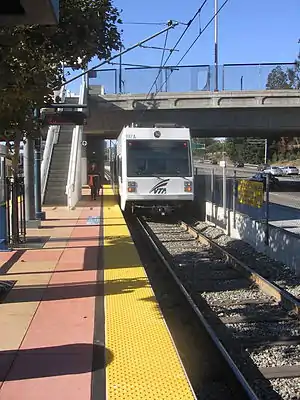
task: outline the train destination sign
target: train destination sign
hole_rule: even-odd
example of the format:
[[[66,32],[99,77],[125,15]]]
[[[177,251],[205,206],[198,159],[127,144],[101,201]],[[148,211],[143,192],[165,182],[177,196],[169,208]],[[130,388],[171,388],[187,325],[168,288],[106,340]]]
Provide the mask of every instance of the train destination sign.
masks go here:
[[[87,121],[87,119],[86,114],[80,111],[62,111],[60,112],[56,112],[46,113],[42,118],[42,124],[45,125],[86,125]]]
[[[264,189],[263,184],[262,182],[258,182],[246,180],[240,180],[238,183],[238,200],[241,204],[245,204],[253,207],[260,208],[262,207],[264,199]]]

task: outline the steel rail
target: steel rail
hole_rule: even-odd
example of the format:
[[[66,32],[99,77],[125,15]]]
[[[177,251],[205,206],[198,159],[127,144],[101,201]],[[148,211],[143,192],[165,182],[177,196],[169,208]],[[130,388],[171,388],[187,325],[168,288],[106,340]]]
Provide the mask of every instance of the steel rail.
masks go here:
[[[156,253],[166,267],[168,271],[171,275],[175,282],[197,316],[206,330],[213,342],[227,363],[230,369],[241,386],[248,398],[252,400],[259,400],[259,399],[227,351],[206,319],[199,309],[186,289],[173,270],[163,253],[160,249],[154,234],[150,233],[145,224],[141,218],[136,217],[136,220],[141,230],[151,244]]]
[[[279,301],[283,308],[287,309],[286,310],[295,312],[298,318],[300,317],[300,301],[286,290],[280,287],[276,284],[269,281],[258,273],[256,272],[243,262],[215,242],[213,239],[209,238],[202,233],[198,231],[187,223],[183,221],[180,221],[181,226],[187,230],[196,240],[206,243],[226,257],[227,261],[235,268],[260,288],[263,292]]]

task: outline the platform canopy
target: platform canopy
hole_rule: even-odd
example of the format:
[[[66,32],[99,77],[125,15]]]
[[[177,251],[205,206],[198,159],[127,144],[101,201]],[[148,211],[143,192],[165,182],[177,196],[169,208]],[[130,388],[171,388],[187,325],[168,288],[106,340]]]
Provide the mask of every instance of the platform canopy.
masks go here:
[[[0,26],[32,25],[36,24],[43,25],[53,25],[58,24],[59,20],[59,0],[2,0],[0,6]]]

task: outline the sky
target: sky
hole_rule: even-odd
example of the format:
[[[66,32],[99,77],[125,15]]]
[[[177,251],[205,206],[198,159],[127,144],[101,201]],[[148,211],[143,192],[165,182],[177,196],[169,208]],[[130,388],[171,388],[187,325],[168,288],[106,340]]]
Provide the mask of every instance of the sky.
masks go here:
[[[300,6],[299,0],[290,0],[286,3],[279,0],[230,0],[220,12],[218,17],[219,37],[219,64],[234,63],[271,63],[294,62],[299,50],[300,26],[299,22]],[[122,34],[123,46],[127,48],[164,28],[163,24],[170,20],[174,20],[184,23],[188,22],[201,5],[204,0],[189,0],[185,2],[174,0],[153,0],[145,2],[115,0],[114,5],[120,10],[123,23],[119,28],[123,30]],[[225,89],[234,90],[241,84],[241,76],[243,80],[244,89],[258,89],[265,84],[265,80],[272,67],[251,67],[231,68],[225,70]],[[212,65],[214,61],[214,23],[211,23],[179,65]],[[190,27],[177,49],[170,58],[168,65],[176,65],[200,31],[214,15],[214,0],[208,0],[201,13]],[[148,92],[156,76],[156,71],[127,71],[123,73],[126,92]],[[162,51],[149,49],[137,48],[123,56],[123,63],[159,66],[161,63]],[[191,90],[191,68],[175,71],[169,79],[170,84],[169,91]],[[110,71],[102,72],[90,84],[104,84],[107,93],[113,93],[115,88],[114,83],[114,73]],[[181,24],[169,32],[166,47],[172,48],[186,26]],[[197,76],[197,85],[199,89],[206,85],[207,69],[203,68]],[[146,45],[163,47],[167,35],[163,34]],[[80,79],[67,88],[74,92],[79,92]],[[130,24],[139,22],[158,23],[149,25]],[[97,64],[100,60],[92,60],[90,67]],[[107,65],[101,68],[118,68],[118,66]],[[219,0],[220,8],[225,0]]]

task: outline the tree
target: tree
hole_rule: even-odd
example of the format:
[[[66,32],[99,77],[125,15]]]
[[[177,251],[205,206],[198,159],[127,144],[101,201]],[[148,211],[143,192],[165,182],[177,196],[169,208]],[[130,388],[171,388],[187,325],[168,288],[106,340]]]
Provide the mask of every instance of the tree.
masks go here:
[[[297,59],[293,68],[289,68],[285,71],[279,66],[273,69],[268,76],[266,87],[266,89],[272,90],[277,89],[300,89],[300,54]],[[282,138],[271,137],[272,145],[270,152],[271,158],[276,161],[285,159],[286,157],[291,158],[293,154],[294,149],[292,145],[294,143],[298,143],[298,137],[280,137]]]
[[[297,61],[296,59],[294,68],[287,68],[286,73],[281,66],[278,66],[272,70],[268,76],[266,85],[266,89],[270,90],[279,89],[300,89],[300,54]]]
[[[121,23],[118,10],[112,6],[112,0],[60,0],[60,21],[58,26],[19,26],[11,28],[0,28],[0,35],[0,132],[10,138],[20,139],[23,135],[38,131],[38,127],[33,118],[33,111],[35,107],[39,107],[48,102],[53,101],[51,97],[54,88],[63,84],[63,74],[62,63],[71,67],[75,70],[85,68],[90,60],[95,56],[102,60],[109,57],[112,51],[120,48],[120,36],[116,24]]]
[[[261,140],[261,145],[256,145],[252,142],[258,140],[250,137],[244,138],[238,137],[236,138],[227,138],[225,145],[226,153],[232,161],[242,161],[246,163],[250,163],[257,164],[263,162],[264,158],[264,142],[265,141]]]
[[[120,48],[120,34],[116,25],[121,22],[118,11],[112,4],[112,0],[60,0],[60,23],[55,26],[21,26],[0,28],[0,135],[8,141],[14,141],[13,172],[17,178],[20,142],[27,135],[40,136],[40,128],[38,120],[34,118],[34,110],[52,101],[53,89],[62,85],[64,81],[63,74],[63,64],[69,66],[76,70],[85,68],[95,55],[100,59],[106,59],[110,57],[112,51]],[[17,200],[16,196],[13,200],[13,220],[16,220],[17,212]],[[13,225],[13,236],[17,235],[16,225]]]
[[[278,66],[272,70],[268,76],[266,87],[266,89],[270,90],[279,89],[291,89],[291,87],[289,83],[288,74],[282,70],[283,69],[279,66]]]

